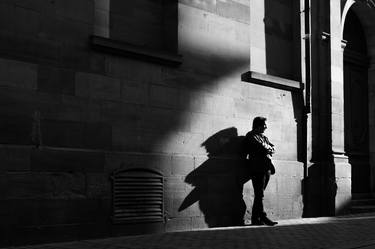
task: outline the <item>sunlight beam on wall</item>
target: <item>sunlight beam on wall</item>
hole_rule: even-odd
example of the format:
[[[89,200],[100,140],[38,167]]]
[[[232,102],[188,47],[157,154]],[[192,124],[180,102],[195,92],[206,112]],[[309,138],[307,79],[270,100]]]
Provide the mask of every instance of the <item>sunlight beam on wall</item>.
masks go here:
[[[103,37],[108,38],[110,37],[110,0],[95,0],[94,28],[94,35]]]
[[[250,35],[250,71],[267,74],[266,54],[266,50],[265,27],[264,23],[265,13],[265,6],[264,1],[251,1],[250,6],[250,30],[252,31]]]

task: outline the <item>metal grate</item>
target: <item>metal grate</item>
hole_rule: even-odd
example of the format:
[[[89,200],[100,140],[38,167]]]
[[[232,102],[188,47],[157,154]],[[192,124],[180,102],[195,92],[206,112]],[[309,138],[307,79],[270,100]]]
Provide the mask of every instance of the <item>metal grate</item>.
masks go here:
[[[146,169],[131,169],[127,170],[118,170],[113,173],[113,223],[150,222],[163,221],[163,177],[160,173]]]

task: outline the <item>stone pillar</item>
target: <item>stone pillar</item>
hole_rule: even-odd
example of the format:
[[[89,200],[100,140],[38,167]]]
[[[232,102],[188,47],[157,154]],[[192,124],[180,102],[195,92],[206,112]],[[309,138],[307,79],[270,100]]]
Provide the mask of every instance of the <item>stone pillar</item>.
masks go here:
[[[345,156],[344,143],[344,74],[343,70],[344,66],[343,53],[343,47],[341,33],[341,8],[340,1],[330,1],[330,33],[331,73],[331,113],[332,135],[332,157],[334,166],[336,185],[337,189],[335,199],[335,214],[344,213],[351,199],[351,166],[348,162],[347,156]]]
[[[375,196],[375,49],[368,49],[368,55],[370,59],[369,63],[368,78],[368,94],[369,105],[368,103],[369,111],[369,152],[370,174],[370,190],[373,196]],[[365,26],[367,33],[367,42],[372,48],[375,47],[375,26],[373,23],[374,19],[375,21],[375,17],[372,13],[365,17],[367,17],[370,20],[371,24]]]
[[[369,146],[369,152],[370,174],[370,184],[371,192],[374,196],[375,194],[375,64],[371,64],[368,73],[369,89],[368,87],[369,93]]]

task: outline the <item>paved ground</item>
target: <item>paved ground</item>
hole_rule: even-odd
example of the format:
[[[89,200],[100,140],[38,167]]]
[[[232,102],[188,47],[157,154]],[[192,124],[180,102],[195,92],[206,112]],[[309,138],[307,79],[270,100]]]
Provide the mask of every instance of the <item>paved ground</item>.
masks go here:
[[[280,221],[276,227],[252,226],[208,229],[196,231],[181,232],[136,236],[121,237],[93,240],[87,240],[64,243],[59,243],[17,247],[17,249],[131,249],[224,249],[240,249],[245,248],[250,249],[289,248],[287,249],[317,248],[324,249],[328,248],[333,249],[351,249],[355,248],[366,249],[375,249],[375,213],[370,213],[357,216],[347,216],[331,218],[320,218],[288,220]]]

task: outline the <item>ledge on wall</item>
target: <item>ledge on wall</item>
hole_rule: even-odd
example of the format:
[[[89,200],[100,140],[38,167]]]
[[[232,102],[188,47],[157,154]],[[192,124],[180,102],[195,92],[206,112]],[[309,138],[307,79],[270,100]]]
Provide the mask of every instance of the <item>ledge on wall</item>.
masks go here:
[[[303,90],[303,86],[300,82],[275,76],[250,71],[246,72],[241,75],[241,81],[257,84],[274,88],[292,91],[301,91]]]
[[[133,58],[150,62],[172,66],[179,66],[182,62],[182,56],[177,54],[172,53],[167,51],[157,50],[147,48],[133,45],[120,41],[98,36],[90,36],[90,45],[95,49],[99,51],[106,52]]]

